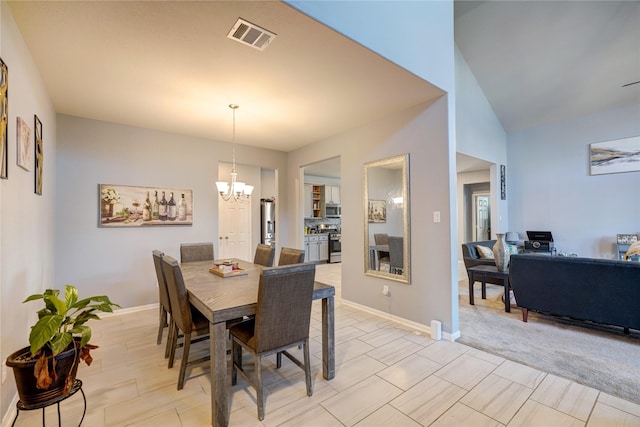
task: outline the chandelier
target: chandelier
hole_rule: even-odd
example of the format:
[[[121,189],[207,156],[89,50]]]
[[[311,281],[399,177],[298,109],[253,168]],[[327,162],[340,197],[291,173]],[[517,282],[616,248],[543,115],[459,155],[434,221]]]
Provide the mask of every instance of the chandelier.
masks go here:
[[[240,107],[235,104],[230,104],[229,107],[233,112],[233,127],[232,150],[232,165],[231,180],[230,182],[220,181],[216,182],[216,186],[221,198],[225,201],[232,199],[238,202],[242,202],[248,200],[254,188],[253,186],[237,181],[237,177],[235,157],[235,111]]]

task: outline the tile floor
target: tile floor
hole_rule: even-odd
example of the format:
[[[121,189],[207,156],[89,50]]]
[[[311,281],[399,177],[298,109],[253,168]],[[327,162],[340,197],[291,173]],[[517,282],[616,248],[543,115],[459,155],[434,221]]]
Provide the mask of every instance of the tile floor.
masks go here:
[[[254,391],[241,379],[231,392],[231,426],[582,426],[640,426],[640,406],[601,392],[455,342],[437,341],[397,323],[344,305],[336,298],[336,377],[331,381],[323,380],[321,371],[320,303],[314,302],[311,332],[312,340],[312,370],[315,375],[313,397],[306,397],[303,372],[285,358],[281,370],[267,370],[265,376],[268,392],[265,421],[258,422]],[[166,333],[161,346],[156,345],[157,309],[108,317],[93,324],[94,334],[93,342],[101,346],[94,354],[95,361],[91,367],[81,366],[78,376],[83,380],[87,401],[87,412],[83,425],[92,427],[113,426],[151,426],[155,427],[206,426],[210,421],[210,404],[208,366],[194,367],[183,390],[176,391],[178,365],[169,371],[163,356]],[[62,402],[63,425],[77,425],[82,409],[80,394]],[[337,285],[339,294],[340,276],[339,264],[318,266],[317,279]],[[41,425],[41,411],[21,412],[16,426]],[[57,425],[55,408],[47,409],[47,425]],[[206,343],[194,346],[197,351],[207,352]]]

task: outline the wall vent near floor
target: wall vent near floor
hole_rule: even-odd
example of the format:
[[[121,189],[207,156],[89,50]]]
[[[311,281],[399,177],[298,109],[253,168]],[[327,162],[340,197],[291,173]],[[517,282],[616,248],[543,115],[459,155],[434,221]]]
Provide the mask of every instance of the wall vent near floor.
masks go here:
[[[247,21],[239,17],[238,19],[227,35],[227,37],[254,48],[263,51],[277,35],[276,34]]]

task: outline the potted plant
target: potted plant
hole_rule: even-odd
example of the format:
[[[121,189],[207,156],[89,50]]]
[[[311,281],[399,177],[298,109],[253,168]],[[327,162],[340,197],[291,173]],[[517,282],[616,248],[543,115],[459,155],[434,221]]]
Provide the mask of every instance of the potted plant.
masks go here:
[[[38,311],[38,320],[31,330],[29,337],[30,346],[26,347],[11,354],[7,359],[6,364],[13,369],[19,396],[24,405],[33,405],[44,402],[69,392],[74,383],[79,361],[83,359],[88,366],[93,361],[89,351],[98,347],[88,343],[91,337],[91,328],[84,323],[91,319],[99,319],[95,312],[112,312],[114,307],[121,307],[106,296],[95,296],[79,300],[77,288],[66,284],[64,299],[59,298],[60,291],[56,289],[47,289],[44,293],[31,295],[23,303],[42,299],[45,307]]]

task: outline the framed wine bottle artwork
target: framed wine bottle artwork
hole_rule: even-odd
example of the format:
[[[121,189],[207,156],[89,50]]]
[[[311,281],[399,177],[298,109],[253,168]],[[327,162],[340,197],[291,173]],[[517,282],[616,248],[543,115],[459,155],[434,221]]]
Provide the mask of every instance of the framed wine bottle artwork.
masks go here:
[[[177,226],[192,225],[193,219],[193,190],[183,189],[121,185],[105,184],[99,184],[98,192],[99,200],[99,227],[129,227],[152,226]]]

